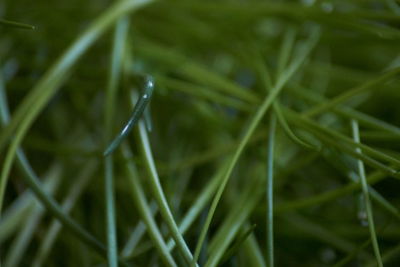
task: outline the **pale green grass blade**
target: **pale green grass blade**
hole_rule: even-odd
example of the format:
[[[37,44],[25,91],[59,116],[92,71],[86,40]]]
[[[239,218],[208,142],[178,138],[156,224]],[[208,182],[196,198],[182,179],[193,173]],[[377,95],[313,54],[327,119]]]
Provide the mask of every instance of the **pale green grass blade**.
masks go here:
[[[78,176],[75,183],[71,187],[62,205],[62,209],[68,214],[75,205],[78,199],[83,192],[85,188],[93,177],[93,175],[98,165],[98,163],[91,161],[84,167],[82,171]],[[44,236],[41,244],[38,249],[37,253],[32,265],[36,267],[43,266],[46,259],[62,228],[62,224],[57,220],[53,220],[49,227],[47,232]]]
[[[147,227],[147,230],[155,245],[158,250],[163,261],[167,266],[177,266],[168,249],[165,243],[157,225],[154,220],[153,215],[151,209],[147,203],[147,201],[133,161],[130,159],[132,155],[128,148],[126,146],[122,146],[124,156],[127,161],[126,166],[126,171],[130,184],[132,192],[132,196],[136,206],[143,220]]]
[[[106,98],[104,118],[105,139],[106,143],[110,139],[112,127],[112,123],[115,112],[115,100],[121,74],[122,65],[122,61],[129,24],[129,20],[125,17],[121,17],[117,22],[115,27],[113,45],[110,61],[111,62],[109,72],[108,85],[106,89]],[[111,267],[118,267],[118,256],[116,222],[115,208],[114,169],[113,157],[109,156],[104,159],[104,192],[106,211],[106,222],[107,244],[107,255],[108,265]]]
[[[24,226],[17,236],[16,238],[9,248],[8,253],[5,258],[4,262],[4,266],[9,267],[18,266],[23,257],[28,246],[31,243],[37,227],[40,221],[44,214],[44,210],[38,202],[35,203],[31,210],[30,209],[30,214],[26,221]],[[48,194],[52,195],[55,191],[60,183],[61,179],[62,167],[54,165],[56,166],[51,167],[49,171],[45,176],[52,177],[47,179],[51,181],[45,189]]]
[[[141,152],[149,178],[149,182],[151,186],[153,192],[153,196],[159,207],[161,215],[162,215],[180,251],[183,255],[187,264],[192,263],[193,257],[183,237],[179,230],[176,222],[172,214],[168,204],[161,185],[159,179],[155,164],[153,158],[147,133],[143,122],[139,122],[139,129],[135,132],[137,132],[137,136],[138,142],[140,146]]]
[[[137,247],[142,238],[146,231],[146,224],[142,221],[140,221],[134,229],[120,254],[122,258],[128,258],[132,256],[136,247]],[[157,211],[157,207],[154,201],[150,203],[150,208],[152,216],[154,217]]]
[[[256,240],[255,234],[251,234],[249,238],[245,241],[243,245],[243,249],[244,253],[246,253],[248,259],[247,261],[249,265],[249,266],[260,267],[265,267],[266,265],[263,256],[263,254]]]
[[[362,189],[364,198],[367,215],[368,225],[369,229],[375,256],[379,267],[383,267],[383,265],[379,247],[376,234],[372,208],[370,200],[370,195],[368,190],[368,186],[366,177],[364,165],[362,161],[358,160],[357,162],[359,175]],[[354,141],[358,143],[360,142],[358,123],[353,120],[351,122]],[[360,148],[356,148],[357,153],[362,153],[362,150]]]

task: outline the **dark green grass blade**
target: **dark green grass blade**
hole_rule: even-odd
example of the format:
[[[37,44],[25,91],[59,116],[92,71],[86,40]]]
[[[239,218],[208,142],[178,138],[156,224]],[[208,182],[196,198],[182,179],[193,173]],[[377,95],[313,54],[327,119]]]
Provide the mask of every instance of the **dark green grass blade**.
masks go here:
[[[130,118],[126,124],[118,135],[111,143],[104,152],[104,156],[110,155],[120,144],[132,130],[132,129],[138,122],[142,116],[151,98],[153,92],[154,86],[154,81],[152,77],[146,76],[145,81],[143,86],[144,92],[140,97],[135,105],[134,109]]]

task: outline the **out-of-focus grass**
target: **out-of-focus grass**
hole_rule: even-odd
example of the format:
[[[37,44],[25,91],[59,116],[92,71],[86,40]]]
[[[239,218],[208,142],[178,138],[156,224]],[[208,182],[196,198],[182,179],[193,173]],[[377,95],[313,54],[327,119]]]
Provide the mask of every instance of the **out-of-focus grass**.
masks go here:
[[[0,134],[1,165],[0,188],[0,262],[5,266],[104,266],[332,266],[397,266],[400,262],[398,232],[400,214],[398,208],[400,119],[398,78],[399,74],[400,9],[396,0],[378,1],[182,1],[127,0],[123,1],[34,1],[8,1],[0,3],[0,107],[2,123]],[[132,96],[142,93],[137,73],[154,77],[155,87],[146,115],[152,126],[141,120],[111,155],[104,157],[103,152],[127,121],[132,111]]]

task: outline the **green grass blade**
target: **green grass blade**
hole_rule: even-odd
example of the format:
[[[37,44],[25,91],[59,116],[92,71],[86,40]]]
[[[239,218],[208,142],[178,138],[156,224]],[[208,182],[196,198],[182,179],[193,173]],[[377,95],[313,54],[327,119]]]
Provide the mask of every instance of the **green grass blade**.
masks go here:
[[[194,261],[197,261],[205,238],[220,199],[232,172],[239,158],[261,120],[286,83],[304,61],[316,43],[318,35],[315,31],[314,34],[310,37],[308,45],[304,47],[302,53],[295,59],[291,65],[277,82],[272,89],[256,112],[250,123],[233,156],[230,161],[229,166],[216,194],[211,205],[206,221],[199,238],[195,251]]]
[[[76,202],[92,178],[98,164],[97,162],[91,161],[84,167],[82,171],[78,176],[77,180],[71,187],[62,205],[62,209],[67,213],[69,213],[76,203]],[[37,267],[43,266],[44,263],[53,245],[56,240],[58,235],[62,228],[62,224],[57,220],[53,220],[53,221],[50,225],[46,234],[44,234],[43,240],[41,244],[38,249],[35,259],[33,261],[32,266]]]
[[[5,158],[3,167],[0,178],[0,213],[4,197],[4,193],[11,167],[18,148],[32,123],[49,100],[55,93],[65,78],[65,75],[82,55],[117,18],[146,4],[151,1],[142,0],[144,1],[121,1],[117,3],[110,8],[101,16],[82,34],[50,69],[36,85],[17,110],[10,123],[2,132],[0,136],[0,150],[3,150],[5,144],[14,132],[15,135],[12,141]]]
[[[166,265],[172,267],[177,266],[168,249],[165,243],[157,225],[153,217],[152,211],[147,202],[140,180],[139,180],[135,166],[131,159],[132,155],[128,148],[125,146],[122,147],[125,160],[127,161],[126,165],[126,170],[132,192],[132,196],[136,206],[143,220],[147,227],[148,232],[160,254],[162,259]]]
[[[107,253],[108,265],[111,267],[115,267],[118,265],[117,246],[116,220],[115,213],[114,187],[113,176],[113,166],[112,157],[106,157],[104,161],[105,175],[104,174],[105,182],[105,197],[106,215],[107,227],[106,225],[107,235]]]
[[[378,119],[366,114],[353,109],[341,106],[333,108],[334,112],[346,118],[351,118],[355,119],[364,125],[370,127],[389,132],[395,135],[400,136],[400,128],[394,125],[390,124]],[[322,96],[316,94],[309,90],[304,89],[299,87],[297,87],[290,90],[297,95],[310,101],[314,103],[328,102],[328,99]]]
[[[144,221],[140,221],[134,229],[120,254],[122,258],[128,258],[132,256],[135,250],[143,236],[146,231],[147,226],[146,225]],[[150,205],[150,210],[153,217],[154,217],[158,210],[158,209],[155,202],[151,202]]]
[[[106,100],[104,117],[105,141],[109,141],[111,133],[113,117],[115,113],[115,100],[118,86],[121,74],[122,61],[129,24],[129,20],[125,17],[121,17],[117,22],[115,27],[112,53],[110,59],[111,63],[108,84],[106,91]],[[104,188],[106,212],[107,251],[107,255],[108,265],[111,267],[117,267],[118,263],[118,256],[116,223],[114,187],[114,168],[113,157],[109,156],[104,159]]]
[[[323,204],[325,202],[331,201],[345,195],[355,192],[360,189],[359,185],[355,183],[351,183],[340,188],[329,191],[310,197],[296,200],[296,201],[278,204],[275,210],[278,213],[284,213],[289,211],[308,207],[310,206]],[[384,172],[377,171],[367,176],[367,183],[372,185],[388,177]]]
[[[214,177],[211,178],[208,184],[202,191],[199,196],[194,203],[190,208],[185,214],[180,224],[179,225],[179,229],[182,234],[186,233],[189,229],[189,228],[195,221],[200,215],[202,211],[203,211],[217,189],[219,185],[227,166],[226,164],[222,164],[222,165],[217,171]],[[175,243],[172,238],[168,243],[168,249],[171,250],[175,247]]]
[[[43,186],[35,172],[31,166],[22,149],[16,150],[18,162],[24,172],[22,177],[24,181],[43,205],[45,206],[46,210],[59,220],[67,228],[71,231],[79,238],[101,254],[105,252],[104,245],[86,231],[66,214],[62,210],[56,201],[43,190]],[[3,125],[7,124],[9,120],[9,113],[6,95],[5,96],[4,86],[1,73],[0,75],[0,115]],[[5,178],[2,183],[7,180]],[[5,184],[3,184],[4,188]]]
[[[147,133],[143,122],[139,122],[139,128],[137,131],[138,142],[140,146],[142,156],[145,164],[146,170],[149,176],[149,182],[151,186],[153,192],[153,196],[159,207],[161,215],[162,215],[180,251],[183,255],[185,260],[188,264],[192,262],[193,257],[187,245],[178,228],[175,220],[172,214],[168,204],[161,185],[159,179],[155,164],[153,158]]]
[[[379,247],[376,234],[375,227],[370,199],[364,165],[362,161],[358,160],[357,162],[359,175],[364,198],[367,215],[368,225],[372,242],[372,244],[377,262],[379,267],[383,267],[382,259],[380,253]],[[354,141],[358,143],[360,142],[359,133],[358,123],[353,120],[351,122]],[[357,153],[362,153],[361,148],[356,148]]]
[[[20,265],[20,261],[22,260],[26,250],[28,246],[32,241],[37,227],[40,221],[43,216],[45,211],[39,203],[35,201],[35,204],[31,210],[30,214],[26,221],[24,226],[17,236],[17,237],[11,245],[8,252],[7,256],[5,257],[4,264],[5,267],[11,267]],[[51,183],[48,184],[48,188],[44,188],[48,194],[53,194],[57,188],[60,183],[61,179],[62,168],[59,166],[55,166],[50,169],[48,174],[45,176],[50,176]]]
[[[254,170],[254,173],[248,174],[250,179],[243,189],[240,195],[236,206],[232,207],[229,213],[213,239],[211,241],[208,250],[210,254],[205,265],[207,267],[214,267],[219,265],[225,253],[227,253],[229,249],[229,245],[239,233],[239,231],[249,217],[251,213],[262,198],[262,194],[264,189],[265,181],[260,174],[263,170],[260,165],[260,168]]]
[[[225,254],[222,258],[221,261],[221,265],[226,263],[230,258],[236,254],[239,249],[247,239],[253,232],[253,231],[256,227],[256,225],[254,224],[241,234],[236,240],[232,246]]]
[[[269,126],[267,159],[266,196],[266,233],[267,239],[266,249],[267,267],[273,267],[274,265],[274,217],[274,206],[273,202],[274,196],[273,192],[274,184],[274,151],[276,120],[275,116],[271,115]]]
[[[290,59],[290,55],[293,48],[295,42],[296,32],[293,28],[291,28],[285,32],[284,38],[280,51],[278,58],[278,62],[277,66],[276,77],[280,77],[283,73],[288,64]]]
[[[151,0],[137,0],[133,1],[118,1],[110,7],[89,26],[70,46],[48,70],[25,98],[13,115],[13,118],[9,125],[3,130],[0,136],[0,150],[2,150],[12,134],[19,127],[19,135],[25,136],[22,130],[28,128],[43,109],[50,99],[57,91],[64,80],[66,75],[82,56],[117,19],[128,13],[136,10],[147,4],[151,3]],[[19,142],[18,137],[12,141]]]
[[[142,116],[151,98],[153,92],[154,86],[154,82],[152,77],[146,75],[145,80],[143,87],[144,91],[135,105],[131,116],[130,118],[122,130],[106,149],[103,156],[108,156],[115,150],[131,131],[134,126],[138,123]]]
[[[224,77],[193,61],[181,55],[175,51],[144,40],[138,40],[138,46],[134,48],[140,53],[146,56],[170,65],[174,70],[174,72],[181,74],[187,78],[202,84],[210,86],[219,91],[248,101],[256,101],[257,97],[251,92],[243,88],[237,84]]]
[[[8,20],[0,19],[0,25],[8,27],[10,27],[22,29],[34,30],[35,28],[36,27],[28,24],[12,21]]]
[[[395,68],[391,70],[384,73],[379,76],[372,79],[366,82],[360,86],[350,89],[343,93],[326,102],[316,106],[309,110],[304,113],[303,116],[310,117],[320,114],[323,112],[333,108],[355,96],[365,92],[372,89],[381,84],[393,78],[400,73],[400,68]]]
[[[314,145],[310,144],[305,141],[304,141],[295,134],[290,127],[282,111],[278,100],[274,105],[274,111],[281,127],[282,127],[287,135],[291,140],[299,145],[308,149],[319,151],[321,148]]]

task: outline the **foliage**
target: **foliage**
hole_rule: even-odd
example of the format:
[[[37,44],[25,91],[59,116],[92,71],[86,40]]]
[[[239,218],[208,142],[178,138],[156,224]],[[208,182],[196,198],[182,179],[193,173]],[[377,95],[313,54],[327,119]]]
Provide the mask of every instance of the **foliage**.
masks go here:
[[[0,4],[0,108],[2,127],[0,134],[1,165],[0,188],[0,261],[6,266],[228,266],[398,266],[400,259],[398,239],[400,214],[398,209],[400,117],[398,76],[400,72],[398,48],[400,37],[400,8],[395,0],[377,1],[368,0],[238,1],[154,1],[150,0],[88,1],[9,1]],[[143,83],[142,74],[146,75],[155,84]]]

